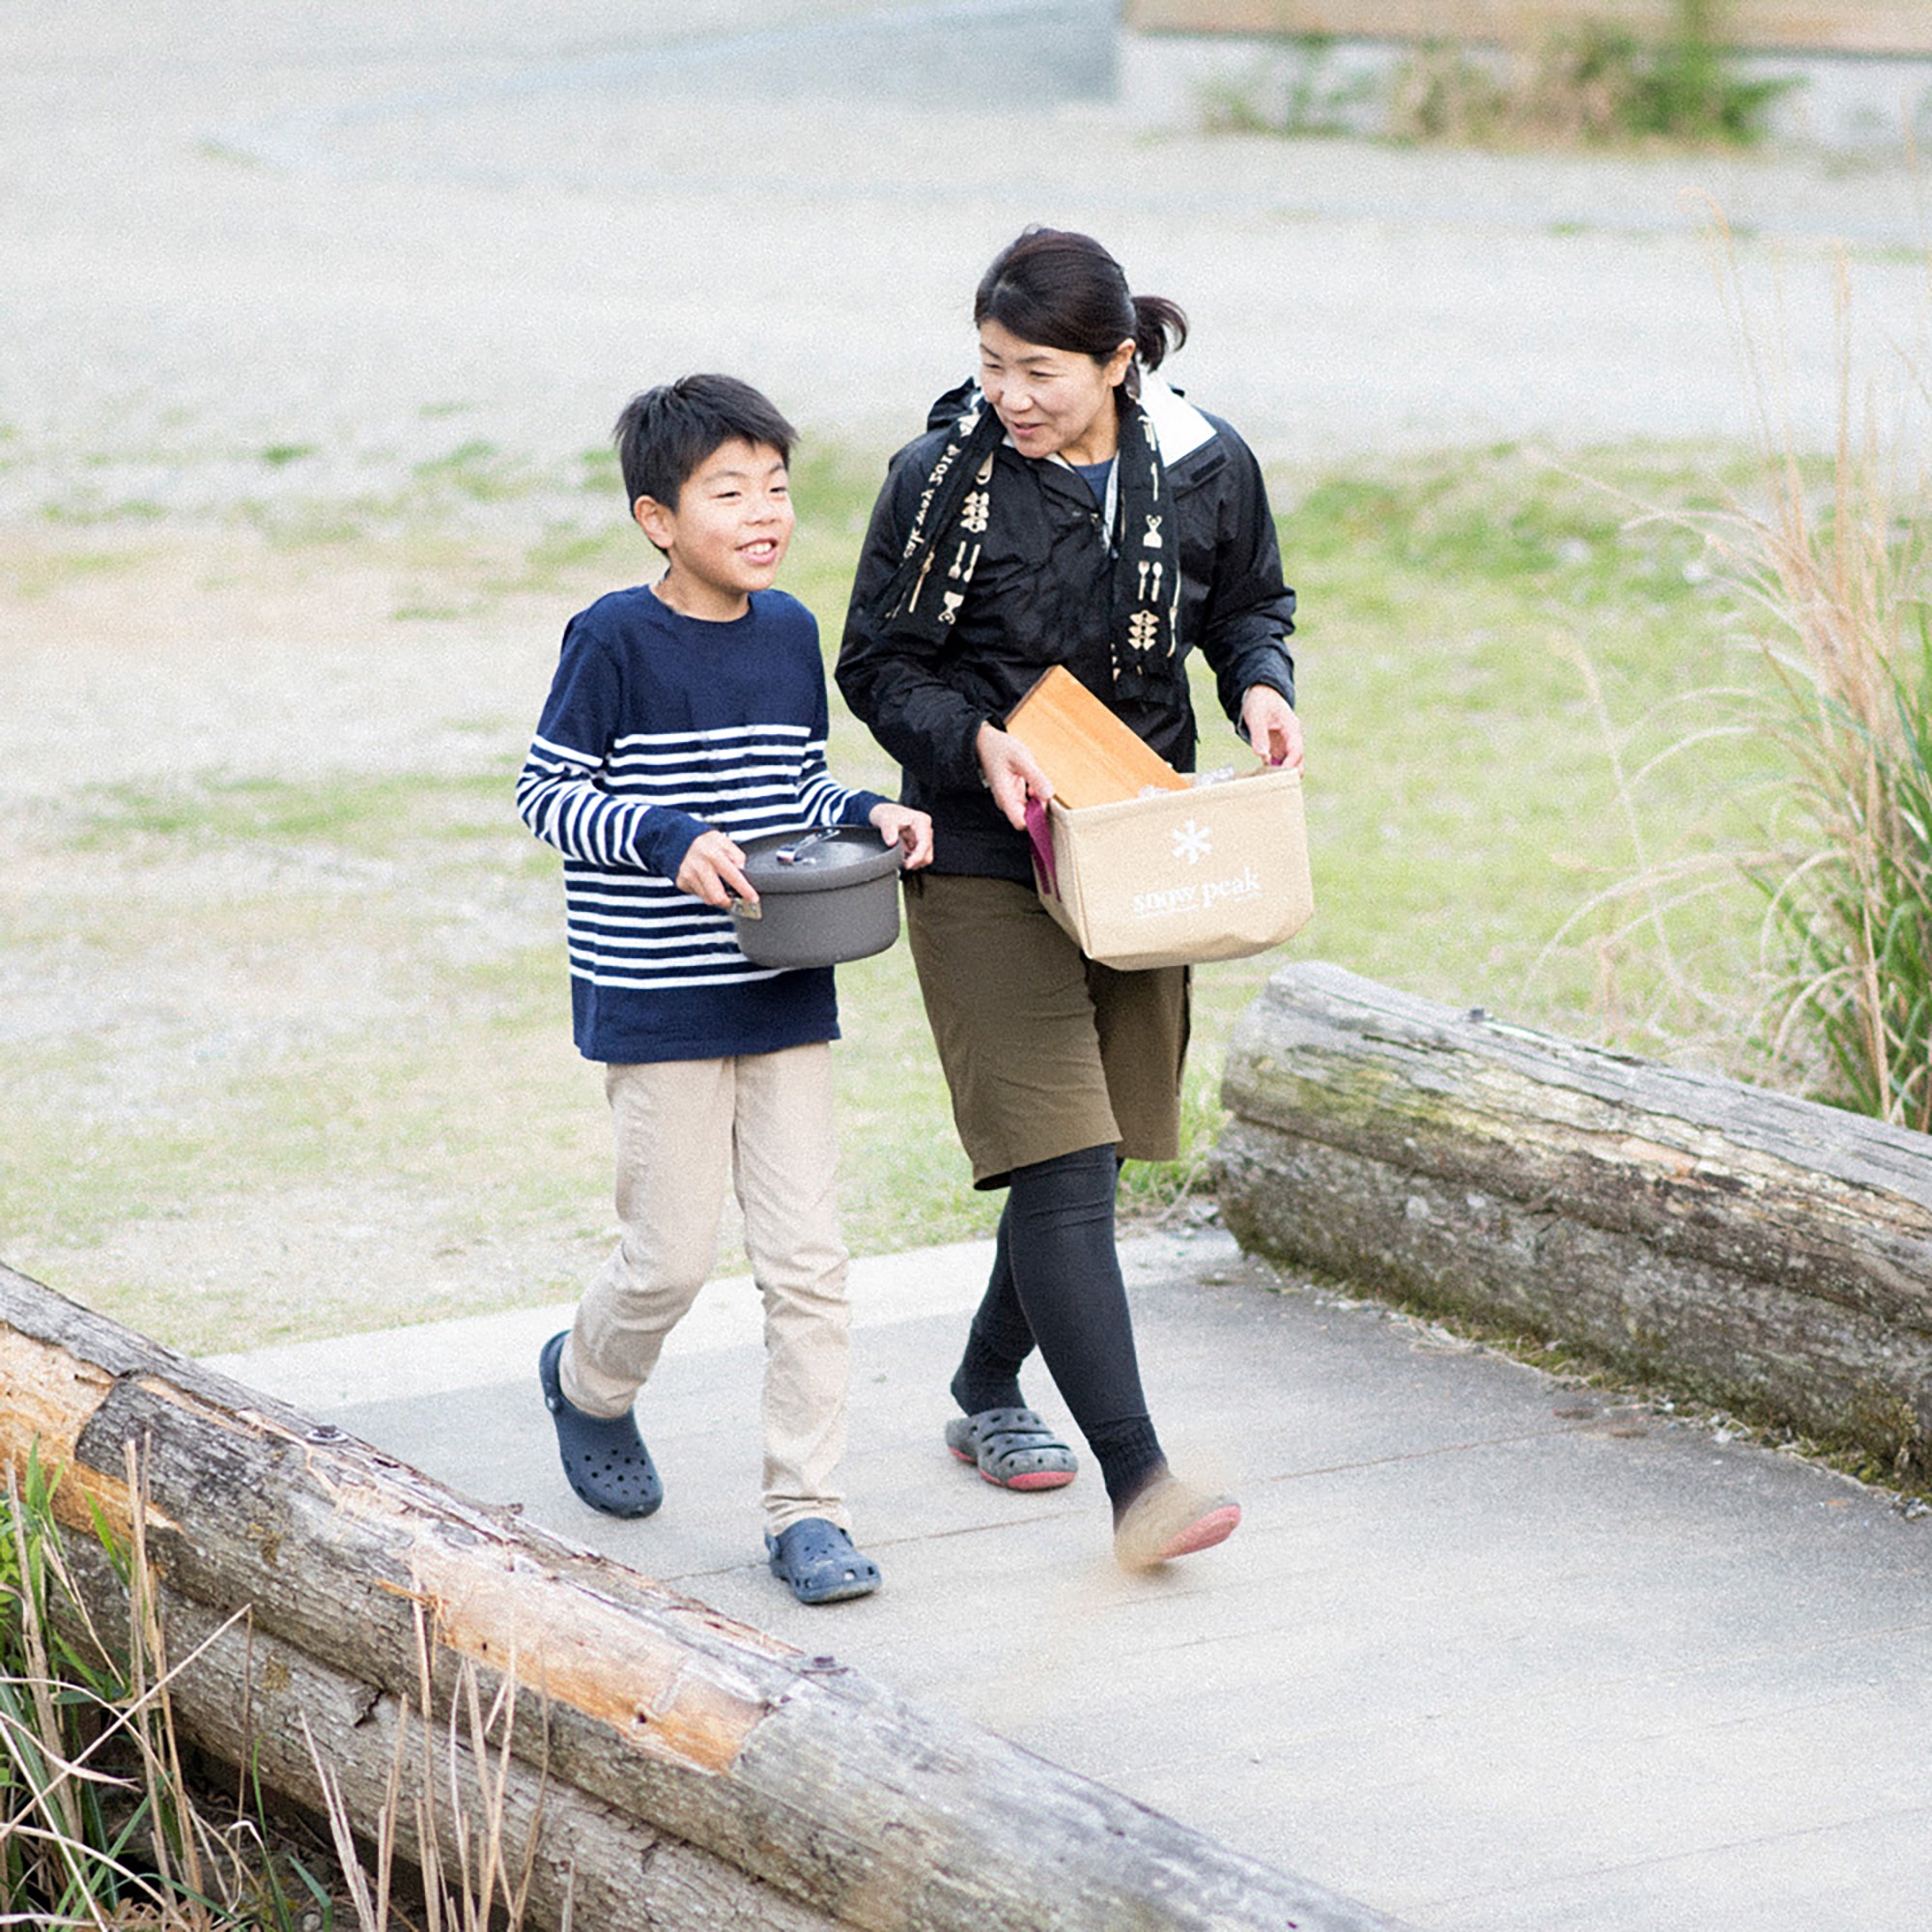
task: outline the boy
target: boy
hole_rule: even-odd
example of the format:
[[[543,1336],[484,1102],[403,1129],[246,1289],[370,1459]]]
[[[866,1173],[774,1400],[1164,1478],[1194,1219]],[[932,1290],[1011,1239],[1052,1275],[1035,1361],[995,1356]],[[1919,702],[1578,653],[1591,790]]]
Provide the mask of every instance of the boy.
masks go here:
[[[646,1517],[664,1493],[632,1410],[666,1340],[710,1272],[727,1180],[744,1209],[747,1251],[765,1304],[764,1502],[769,1567],[806,1604],[862,1596],[879,1586],[879,1567],[855,1549],[835,1475],[844,1448],[848,1345],[844,1250],[837,1217],[830,1044],[838,1033],[832,970],[776,971],[754,967],[735,946],[729,903],[757,897],[743,873],[743,838],[832,824],[871,824],[916,867],[932,855],[927,815],[835,782],[826,769],[827,700],[814,619],[772,585],[794,527],[785,469],[796,433],[762,394],[730,377],[697,374],[634,397],[614,428],[632,516],[667,561],[657,582],[602,597],[566,627],[556,676],[518,785],[518,810],[532,833],[563,853],[575,1041],[584,1057],[603,1063],[615,1129],[620,1246],[586,1290],[571,1329],[545,1344],[538,1371],[568,1480],[582,1501],[611,1516]]]

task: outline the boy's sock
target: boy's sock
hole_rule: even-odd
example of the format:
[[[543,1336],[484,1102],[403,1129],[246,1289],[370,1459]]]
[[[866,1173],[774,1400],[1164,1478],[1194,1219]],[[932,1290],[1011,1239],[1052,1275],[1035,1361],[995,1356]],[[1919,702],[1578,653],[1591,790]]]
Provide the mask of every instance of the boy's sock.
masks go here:
[[[1036,1345],[1014,1288],[1008,1251],[1008,1214],[1003,1210],[997,1233],[994,1263],[984,1296],[974,1318],[960,1364],[950,1384],[950,1391],[966,1415],[1025,1406],[1018,1380],[1018,1372]]]

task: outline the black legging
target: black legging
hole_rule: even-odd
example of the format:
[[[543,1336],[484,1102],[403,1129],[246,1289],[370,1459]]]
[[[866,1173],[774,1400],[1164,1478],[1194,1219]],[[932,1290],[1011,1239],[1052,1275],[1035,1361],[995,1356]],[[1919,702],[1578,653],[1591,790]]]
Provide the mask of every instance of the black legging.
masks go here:
[[[1118,1163],[1113,1146],[1102,1145],[1013,1169],[996,1238],[994,1266],[952,1390],[968,1413],[1020,1404],[1017,1373],[1037,1343],[1056,1384],[1099,1464],[1109,1496],[1118,1512],[1164,1462],[1142,1388],[1128,1305],[1118,1259],[1114,1219]]]

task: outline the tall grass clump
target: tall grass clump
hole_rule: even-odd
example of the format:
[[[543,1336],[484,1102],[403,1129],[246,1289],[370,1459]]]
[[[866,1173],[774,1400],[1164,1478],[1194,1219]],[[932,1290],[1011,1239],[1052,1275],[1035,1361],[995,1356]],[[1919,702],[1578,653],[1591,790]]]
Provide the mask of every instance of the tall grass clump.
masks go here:
[[[0,1506],[0,1926],[99,1929],[141,1924],[160,1932],[211,1932],[233,1925],[294,1932],[300,1908],[314,1905],[318,1889],[294,1864],[277,1861],[251,1818],[217,1815],[187,1779],[169,1709],[169,1678],[141,1551],[120,1549],[103,1529],[100,1540],[130,1592],[132,1641],[123,1645],[96,1627],[69,1563],[52,1504],[57,1482],[31,1457],[23,1472],[10,1472]]]
[[[0,1928],[32,1927],[43,1932],[517,1932],[526,1922],[535,1839],[513,1853],[506,1829],[516,1684],[507,1676],[487,1705],[471,1666],[459,1670],[445,1729],[435,1722],[429,1633],[418,1615],[418,1698],[402,1697],[384,1800],[354,1817],[340,1779],[310,1743],[334,1862],[284,1805],[275,1811],[250,1778],[198,1763],[179,1733],[170,1691],[202,1653],[169,1662],[147,1550],[137,1463],[128,1449],[133,1535],[124,1547],[96,1516],[95,1532],[129,1600],[127,1640],[97,1626],[53,1505],[59,1480],[31,1456],[0,1492]]]
[[[1932,497],[1921,455],[1891,457],[1868,407],[1862,432],[1853,425],[1848,291],[1840,273],[1840,414],[1830,489],[1815,497],[1797,458],[1766,441],[1766,506],[1733,520],[1727,552],[1740,582],[1766,623],[1758,642],[1770,673],[1750,718],[1789,773],[1789,785],[1768,818],[1768,847],[1746,867],[1767,901],[1767,949],[1778,978],[1768,1042],[1775,1062],[1797,1063],[1823,1096],[1873,1117],[1924,1131],[1932,1127],[1932,635],[1927,570]],[[1932,398],[1921,374],[1913,386],[1914,409],[1932,427]],[[1918,470],[1902,483],[1896,471],[1909,461]]]
[[[1708,716],[1619,789],[1627,792],[1660,764],[1693,757],[1718,735],[1750,747],[1758,781],[1712,809],[1743,811],[1728,841],[1678,865],[1641,863],[1640,875],[1605,896],[1637,906],[1618,938],[1649,937],[1678,993],[1723,1016],[1753,1056],[1749,1069],[1776,1084],[1895,1124],[1932,1130],[1932,394],[1922,371],[1910,371],[1902,419],[1887,435],[1871,399],[1857,412],[1849,282],[1838,269],[1839,390],[1835,446],[1828,460],[1806,460],[1775,416],[1776,382],[1747,325],[1734,260],[1725,257],[1723,281],[1749,379],[1760,460],[1754,500],[1693,521],[1741,607],[1750,665],[1744,675],[1703,695]],[[1667,916],[1729,882],[1754,895],[1760,908],[1755,985],[1716,988],[1668,952]]]

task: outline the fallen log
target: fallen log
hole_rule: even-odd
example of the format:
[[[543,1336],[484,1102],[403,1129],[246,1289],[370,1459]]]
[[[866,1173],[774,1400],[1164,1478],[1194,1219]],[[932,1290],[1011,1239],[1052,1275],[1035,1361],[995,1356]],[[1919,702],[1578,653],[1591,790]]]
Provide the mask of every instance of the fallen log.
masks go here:
[[[1592,1350],[1625,1370],[1904,1467],[1923,1468],[1932,1433],[1932,1139],[1814,1103],[1541,1034],[1393,991],[1326,964],[1299,964],[1277,971],[1232,1035],[1222,1097],[1234,1115],[1213,1155],[1214,1181],[1227,1224],[1245,1245],[1390,1295]]]
[[[479,1842],[494,1833],[504,1847],[511,1882],[525,1884],[527,1921],[539,1925],[574,1924],[611,1929],[634,1923],[684,1932],[735,1932],[750,1925],[781,1932],[831,1932],[838,1922],[717,1858],[595,1800],[504,1748],[499,1725],[478,1754],[467,1724],[425,1723],[421,1698],[377,1688],[255,1628],[246,1612],[225,1615],[169,1589],[161,1621],[171,1717],[179,1732],[218,1762],[246,1768],[261,1786],[325,1814],[333,1796],[365,1841],[387,1809],[400,1821],[401,1851],[420,1861],[415,1820],[428,1820],[443,1871],[477,1870]],[[68,1550],[69,1568],[99,1631],[127,1599],[102,1547],[74,1537]]]
[[[0,1457],[60,1465],[63,1520],[86,1532],[93,1510],[126,1534],[134,1517],[125,1452],[138,1450],[146,1546],[169,1626],[213,1639],[171,1694],[193,1740],[231,1761],[249,1751],[310,1804],[303,1718],[363,1806],[388,1775],[398,1716],[427,1667],[439,1715],[474,1680],[486,1700],[512,1687],[515,1816],[540,1836],[534,1923],[556,1924],[557,1875],[573,1867],[586,1897],[631,1901],[629,1909],[577,1922],[684,1929],[737,1923],[978,1932],[989,1924],[1052,1932],[1374,1932],[1390,1921],[1012,1747],[976,1726],[905,1701],[829,1657],[809,1657],[580,1547],[454,1495],[375,1449],[195,1364],[0,1265]],[[98,1589],[118,1590],[111,1567],[90,1565]]]

